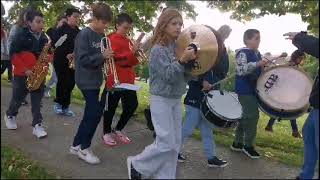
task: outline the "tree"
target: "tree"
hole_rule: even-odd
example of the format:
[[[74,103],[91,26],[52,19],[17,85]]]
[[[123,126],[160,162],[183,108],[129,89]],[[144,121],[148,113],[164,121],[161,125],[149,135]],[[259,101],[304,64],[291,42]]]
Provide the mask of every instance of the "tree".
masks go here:
[[[110,5],[115,16],[121,12],[125,12],[131,15],[135,23],[135,27],[139,31],[149,32],[153,29],[152,22],[157,15],[157,11],[161,10],[162,6],[174,7],[186,13],[186,16],[195,19],[196,15],[197,15],[192,4],[190,4],[184,0],[182,1],[137,1],[127,0],[121,1],[115,0],[111,1],[103,0]],[[13,6],[9,11],[9,15],[8,20],[11,23],[15,22],[21,9],[31,5],[41,10],[44,15],[45,19],[45,24],[46,28],[50,27],[54,25],[56,20],[56,17],[61,14],[69,7],[73,6],[74,2],[70,1],[66,1],[44,0],[39,0],[35,1],[33,0],[24,1],[20,0],[15,2]],[[91,5],[96,1],[94,0],[88,0],[84,1],[76,1],[79,2],[84,2],[84,6],[80,7],[81,12],[83,17],[87,15]],[[86,22],[82,21],[81,23],[82,27]]]
[[[214,1],[208,1],[208,7],[214,8],[218,8],[219,10],[226,11],[232,11],[231,18],[241,21],[247,21],[264,16],[269,14],[284,15],[287,13],[291,13],[300,14],[303,21],[309,23],[308,29],[312,34],[318,35],[319,29],[319,1],[315,0],[307,0],[289,1],[285,0],[269,1],[271,0],[265,1],[249,1],[251,0],[235,1],[218,0]]]

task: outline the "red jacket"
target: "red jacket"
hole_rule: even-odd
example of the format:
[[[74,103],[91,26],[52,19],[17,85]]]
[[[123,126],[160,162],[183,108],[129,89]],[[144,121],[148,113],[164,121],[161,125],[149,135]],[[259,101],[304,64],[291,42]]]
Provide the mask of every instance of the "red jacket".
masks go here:
[[[14,75],[21,76],[25,76],[25,71],[28,70],[32,70],[33,66],[35,65],[37,60],[35,55],[31,52],[25,51],[24,51],[17,53],[13,54],[12,59],[13,71]]]
[[[112,33],[108,35],[108,39],[109,38],[111,43],[111,47],[114,52],[114,60],[118,78],[120,82],[121,83],[125,83],[134,84],[135,77],[134,66],[138,64],[139,63],[138,59],[134,56],[134,53],[130,50],[129,45],[130,41],[124,36],[116,33]],[[111,89],[114,84],[114,78],[113,73],[110,72],[110,68],[109,66],[108,73],[107,81],[106,85],[107,89]]]

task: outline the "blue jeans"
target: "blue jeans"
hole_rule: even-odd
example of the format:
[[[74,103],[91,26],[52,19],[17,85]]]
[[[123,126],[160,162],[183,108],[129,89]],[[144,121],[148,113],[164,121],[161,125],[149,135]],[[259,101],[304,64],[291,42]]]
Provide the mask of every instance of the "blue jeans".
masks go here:
[[[81,90],[82,93],[85,99],[85,106],[83,118],[79,126],[78,130],[74,139],[73,146],[81,145],[81,149],[86,149],[91,146],[91,141],[93,137],[97,127],[101,119],[102,114],[105,103],[105,97],[102,96],[101,100],[99,100],[99,94],[100,90],[98,89],[94,89],[96,90]]]
[[[303,135],[304,147],[304,161],[303,165],[302,170],[299,176],[302,179],[311,179],[313,178],[315,169],[319,156],[319,109],[313,109],[310,113],[303,127],[302,131]]]
[[[214,139],[213,138],[213,133],[212,131],[213,127],[207,120],[202,118],[201,114],[200,109],[187,105],[185,106],[186,112],[186,119],[183,125],[182,132],[182,144],[186,143],[187,138],[191,136],[197,126],[200,129],[204,150],[208,159],[208,160],[216,156]]]

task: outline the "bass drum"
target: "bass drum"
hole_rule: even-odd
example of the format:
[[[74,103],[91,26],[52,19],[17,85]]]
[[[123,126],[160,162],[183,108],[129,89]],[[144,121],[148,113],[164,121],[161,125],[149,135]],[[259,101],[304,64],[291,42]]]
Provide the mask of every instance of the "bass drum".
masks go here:
[[[267,70],[261,74],[257,81],[257,88],[256,86],[257,97],[260,109],[271,117],[285,119],[293,119],[298,117],[304,114],[308,110],[309,106],[309,98],[312,88],[312,81],[306,73],[302,70],[296,67],[288,66],[285,65],[281,66],[276,66],[271,68]]]
[[[237,126],[238,122],[238,120],[240,120],[242,116],[242,107],[239,101],[238,100],[237,94],[231,92],[215,90],[212,90],[205,96],[202,103],[200,108],[203,119],[204,118],[215,126],[221,128],[233,128]]]

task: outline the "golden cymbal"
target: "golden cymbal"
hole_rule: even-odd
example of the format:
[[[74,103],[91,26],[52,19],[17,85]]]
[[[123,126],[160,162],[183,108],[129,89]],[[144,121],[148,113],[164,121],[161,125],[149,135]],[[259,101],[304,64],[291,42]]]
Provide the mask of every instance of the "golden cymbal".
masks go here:
[[[180,59],[186,47],[188,47],[191,43],[196,45],[198,50],[197,49],[197,54],[198,58],[195,61],[194,65],[191,70],[191,74],[195,76],[198,75],[203,74],[213,67],[216,63],[217,62],[218,50],[218,43],[215,34],[207,27],[203,25],[191,25],[191,26],[183,30],[179,36],[176,42],[177,44],[176,52],[176,56]]]

